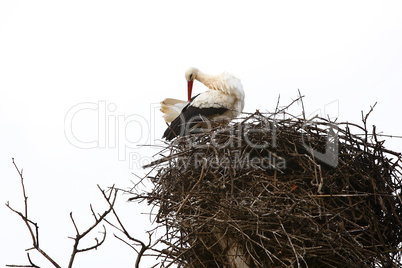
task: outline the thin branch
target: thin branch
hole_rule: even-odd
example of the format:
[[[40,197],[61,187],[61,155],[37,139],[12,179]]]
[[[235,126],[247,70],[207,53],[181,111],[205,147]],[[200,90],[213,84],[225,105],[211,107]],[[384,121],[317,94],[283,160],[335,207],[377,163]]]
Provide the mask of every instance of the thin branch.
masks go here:
[[[54,267],[59,268],[60,268],[60,265],[59,265],[43,250],[39,247],[39,229],[38,224],[29,219],[28,218],[28,197],[26,194],[23,175],[23,172],[19,170],[14,160],[14,158],[12,158],[12,162],[18,173],[20,177],[21,181],[22,190],[24,199],[24,214],[14,209],[10,206],[9,202],[6,203],[6,205],[10,210],[19,215],[24,222],[31,236],[33,246],[32,249],[35,249],[50,262],[51,262]],[[25,266],[28,267],[39,267],[34,264],[33,263],[28,254],[28,259],[30,263],[30,266]],[[35,234],[33,229],[32,228],[32,224],[35,228]],[[10,266],[8,267],[12,267],[14,266]],[[15,266],[13,267],[17,267],[19,266]]]
[[[103,234],[102,240],[100,241],[96,238],[95,237],[96,244],[93,246],[86,248],[82,249],[78,249],[78,252],[82,252],[89,251],[95,249],[96,249],[100,246],[102,245],[105,240],[106,236],[106,229],[104,225],[102,225],[102,226],[104,230],[104,231],[99,233]]]
[[[32,262],[31,258],[30,257],[29,253],[27,253],[27,257],[30,264],[31,265],[6,265],[6,267],[29,267],[40,268],[40,266],[38,266]]]
[[[110,197],[108,198],[105,193],[105,191],[101,189],[98,184],[98,187],[106,201],[108,202],[117,221],[119,225],[119,227],[113,224],[109,221],[105,219],[106,222],[124,234],[128,239],[133,241],[138,244],[141,245],[141,249],[139,251],[134,247],[131,245],[126,241],[114,234],[115,237],[122,241],[136,251],[138,255],[137,256],[135,264],[135,268],[139,268],[139,266],[141,259],[145,252],[147,250],[151,248],[151,238],[152,234],[150,232],[149,237],[149,242],[147,245],[143,242],[142,241],[135,238],[131,235],[129,233],[125,227],[113,206],[110,202]]]
[[[79,234],[79,231],[77,226],[72,215],[72,212],[70,212],[70,217],[71,219],[77,234]]]
[[[176,215],[178,215],[180,211],[189,198],[193,191],[199,184],[204,176],[204,169],[207,164],[207,162],[206,158],[203,158],[204,162],[204,164],[202,166],[201,173],[198,180],[193,186],[190,191],[185,198],[176,212]]]
[[[80,233],[71,212],[70,217],[76,231],[76,237],[72,238],[75,242],[74,243],[72,252],[69,263],[68,268],[71,268],[75,259],[77,253],[89,251],[97,248],[102,245],[106,238],[106,229],[104,225],[103,226],[104,231],[102,232],[103,236],[100,242],[96,237],[95,239],[96,243],[93,246],[81,249],[78,248],[80,241],[89,233],[103,221],[108,214],[112,211],[116,201],[117,197],[117,190],[112,187],[109,196],[106,198],[110,207],[97,217],[91,205],[90,208],[93,215],[95,219],[95,221],[87,230],[82,233]],[[112,196],[113,192],[115,194]]]

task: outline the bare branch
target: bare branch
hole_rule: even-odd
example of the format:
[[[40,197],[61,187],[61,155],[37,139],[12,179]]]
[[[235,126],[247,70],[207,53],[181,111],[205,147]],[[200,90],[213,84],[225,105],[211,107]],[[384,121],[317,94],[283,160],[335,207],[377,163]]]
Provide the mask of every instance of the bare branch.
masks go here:
[[[59,268],[61,267],[43,250],[39,246],[39,231],[38,224],[29,219],[28,218],[28,197],[26,194],[23,175],[23,171],[18,168],[13,157],[12,162],[18,173],[20,177],[21,181],[22,190],[24,199],[24,214],[14,209],[10,205],[7,201],[6,205],[10,210],[19,215],[24,222],[31,236],[32,241],[33,245],[32,249],[35,249],[50,262],[51,262],[54,267]],[[28,259],[30,263],[30,266],[24,266],[27,267],[40,267],[35,265],[30,258],[28,253]],[[23,266],[7,266],[10,267],[25,267]],[[35,233],[32,226],[32,225],[35,227]]]
[[[95,222],[85,231],[81,233],[80,232],[76,223],[73,216],[72,212],[70,213],[70,217],[76,232],[75,237],[68,237],[74,240],[73,250],[72,251],[68,267],[71,268],[73,264],[75,257],[77,253],[89,251],[97,248],[103,244],[106,238],[106,229],[104,225],[103,226],[102,237],[101,239],[95,238],[95,244],[89,247],[80,249],[78,247],[81,240],[104,220],[107,215],[111,212],[115,203],[117,196],[117,191],[112,187],[107,200],[109,205],[108,209],[98,216],[97,216],[91,204],[90,209],[95,220]],[[13,158],[12,161],[20,177],[21,181],[22,189],[24,200],[24,213],[23,213],[12,208],[8,201],[6,205],[9,209],[20,216],[25,223],[28,229],[32,239],[33,247],[27,250],[35,249],[50,262],[51,262],[54,267],[59,268],[61,267],[43,250],[39,246],[39,231],[38,224],[29,219],[28,218],[28,197],[26,194],[23,175],[22,174],[22,170],[20,171],[17,166]],[[7,267],[38,267],[31,259],[29,254],[27,254],[30,265],[7,265]]]
[[[100,241],[96,238],[95,237],[96,244],[93,246],[86,248],[82,249],[78,249],[77,252],[82,252],[91,250],[96,249],[100,246],[102,245],[106,238],[106,229],[104,225],[102,225],[104,230],[104,231],[99,233],[103,234],[102,240]]]
[[[27,257],[29,261],[33,268],[34,267],[40,268],[40,267],[34,264],[31,259],[29,253],[27,253]]]
[[[6,265],[6,267],[29,267],[40,268],[40,266],[38,266],[32,262],[31,258],[30,257],[29,253],[27,253],[27,257],[30,264],[31,265]]]
[[[113,224],[109,221],[105,219],[106,222],[124,234],[129,240],[133,241],[138,244],[141,245],[141,249],[139,251],[129,243],[115,234],[114,235],[116,238],[128,245],[138,253],[137,258],[135,263],[135,267],[138,268],[142,257],[144,254],[146,250],[151,249],[151,235],[153,234],[149,234],[149,242],[147,245],[143,242],[131,236],[120,219],[120,218],[115,210],[113,205],[110,201],[110,195],[106,197],[105,191],[101,189],[98,184],[98,187],[106,201],[108,202],[117,221],[119,226],[117,226]],[[115,190],[117,194],[117,192],[119,190]]]
[[[70,212],[70,217],[71,219],[77,234],[79,234],[79,231],[77,226],[72,215],[72,212]]]
[[[81,249],[78,248],[80,241],[89,233],[102,222],[105,218],[113,209],[115,202],[117,198],[117,190],[112,187],[109,196],[106,198],[110,207],[97,217],[91,205],[90,208],[95,220],[95,221],[87,230],[82,233],[80,233],[71,212],[70,217],[73,223],[74,227],[76,231],[76,235],[74,238],[70,237],[75,241],[74,243],[72,252],[69,263],[68,268],[72,267],[75,257],[77,253],[89,251],[97,248],[102,245],[106,238],[106,229],[104,225],[103,226],[104,231],[102,232],[103,236],[101,240],[95,239],[96,243],[93,246]],[[103,195],[105,196],[104,192],[102,191]]]

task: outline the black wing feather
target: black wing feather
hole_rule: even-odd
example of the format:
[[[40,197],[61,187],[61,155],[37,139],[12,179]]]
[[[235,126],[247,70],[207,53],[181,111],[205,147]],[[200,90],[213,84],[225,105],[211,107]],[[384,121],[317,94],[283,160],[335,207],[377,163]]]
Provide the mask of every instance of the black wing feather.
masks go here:
[[[223,107],[215,108],[199,108],[191,106],[191,102],[184,107],[180,115],[175,119],[174,119],[170,125],[163,134],[163,138],[169,141],[173,139],[178,136],[183,136],[187,135],[189,130],[195,125],[200,122],[201,122],[210,116],[219,114],[220,115],[229,110]]]

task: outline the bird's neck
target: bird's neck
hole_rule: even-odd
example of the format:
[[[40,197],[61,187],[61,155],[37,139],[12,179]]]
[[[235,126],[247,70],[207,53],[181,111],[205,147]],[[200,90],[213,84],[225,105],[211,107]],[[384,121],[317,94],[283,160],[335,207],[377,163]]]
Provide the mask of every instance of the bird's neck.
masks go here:
[[[202,83],[210,89],[216,89],[217,76],[213,75],[209,75],[204,73],[200,71],[198,71],[196,79],[200,82]]]

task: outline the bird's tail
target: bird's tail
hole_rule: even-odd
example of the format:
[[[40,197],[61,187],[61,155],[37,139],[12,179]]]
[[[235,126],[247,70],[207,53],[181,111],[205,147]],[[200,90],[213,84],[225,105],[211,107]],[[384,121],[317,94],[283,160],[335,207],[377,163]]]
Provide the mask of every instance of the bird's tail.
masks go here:
[[[160,110],[163,114],[164,113],[163,117],[166,122],[169,123],[179,116],[183,108],[187,105],[187,101],[185,101],[169,98],[167,98],[161,102],[161,106]]]

